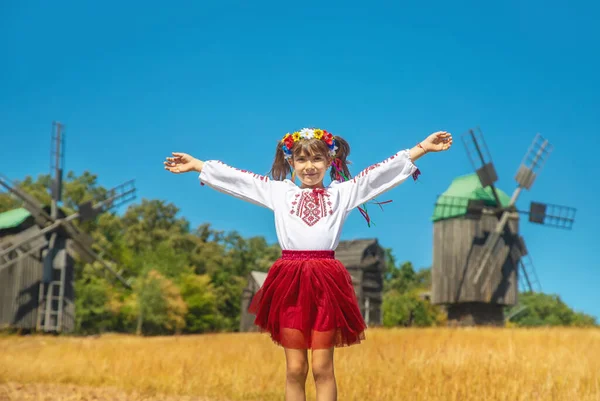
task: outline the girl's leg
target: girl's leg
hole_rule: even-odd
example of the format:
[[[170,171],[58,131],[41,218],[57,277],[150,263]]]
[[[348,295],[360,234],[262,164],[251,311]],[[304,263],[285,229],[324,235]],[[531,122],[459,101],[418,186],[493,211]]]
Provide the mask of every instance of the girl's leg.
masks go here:
[[[337,401],[337,389],[336,380],[334,372],[334,347],[327,349],[316,349],[312,351],[312,370],[316,388],[316,401]]]
[[[285,401],[305,401],[305,386],[308,373],[308,364],[307,349],[296,349],[284,348],[286,359],[286,378]]]

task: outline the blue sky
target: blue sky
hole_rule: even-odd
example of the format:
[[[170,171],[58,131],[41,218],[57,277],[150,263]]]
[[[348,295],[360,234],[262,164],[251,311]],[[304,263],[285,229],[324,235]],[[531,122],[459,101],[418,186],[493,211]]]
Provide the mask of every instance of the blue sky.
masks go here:
[[[271,212],[198,186],[196,175],[173,176],[162,169],[162,160],[172,151],[184,151],[203,159],[219,159],[240,168],[266,174],[271,165],[276,141],[288,131],[317,125],[349,140],[353,173],[415,143],[437,129],[453,132],[456,144],[450,152],[425,157],[417,162],[423,173],[420,183],[409,182],[378,198],[395,200],[381,212],[371,206],[376,227],[368,228],[357,211],[350,218],[341,239],[377,237],[383,246],[392,248],[398,261],[411,260],[418,268],[432,264],[432,226],[430,219],[437,194],[443,192],[455,177],[473,171],[459,137],[471,127],[481,126],[500,177],[498,186],[510,194],[516,185],[513,177],[533,137],[538,131],[556,147],[532,189],[518,198],[521,209],[534,200],[577,207],[577,220],[571,232],[522,223],[522,230],[545,292],[559,294],[573,308],[600,317],[598,226],[598,167],[597,163],[599,114],[600,29],[594,20],[600,7],[592,2],[554,5],[541,1],[489,3],[473,2],[428,2],[418,6],[393,2],[296,3],[268,2],[44,2],[0,2],[0,70],[1,172],[14,179],[49,171],[50,124],[55,119],[67,124],[66,169],[80,173],[86,169],[98,174],[100,183],[108,188],[135,177],[139,198],[164,199],[177,205],[194,226],[208,221],[218,230],[237,230],[244,236],[263,235],[271,242],[276,241]]]

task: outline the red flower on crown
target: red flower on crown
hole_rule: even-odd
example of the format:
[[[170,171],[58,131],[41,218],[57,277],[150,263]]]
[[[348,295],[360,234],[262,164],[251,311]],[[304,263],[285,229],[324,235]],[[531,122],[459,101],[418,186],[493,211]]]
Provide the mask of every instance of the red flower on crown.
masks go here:
[[[284,143],[287,147],[287,148],[291,150],[292,149],[294,144],[294,140],[292,136],[288,136],[284,141]]]

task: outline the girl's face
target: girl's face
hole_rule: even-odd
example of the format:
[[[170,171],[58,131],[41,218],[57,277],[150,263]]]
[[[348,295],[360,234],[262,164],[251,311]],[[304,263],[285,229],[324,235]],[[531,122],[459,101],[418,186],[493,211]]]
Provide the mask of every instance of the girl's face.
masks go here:
[[[323,154],[317,153],[310,155],[304,152],[298,156],[294,156],[292,159],[292,167],[295,171],[296,175],[302,184],[301,187],[306,188],[323,187],[323,181],[326,173],[331,164],[331,160]]]

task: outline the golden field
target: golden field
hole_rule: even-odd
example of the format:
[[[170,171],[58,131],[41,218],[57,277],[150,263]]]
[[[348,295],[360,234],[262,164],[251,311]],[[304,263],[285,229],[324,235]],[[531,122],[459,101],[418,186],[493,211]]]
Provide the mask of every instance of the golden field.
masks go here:
[[[366,341],[359,345],[336,350],[335,361],[339,400],[485,401],[507,400],[600,401],[600,329],[459,329],[453,328],[415,329],[368,329]],[[81,338],[42,336],[0,336],[0,400],[45,400],[70,401],[111,400],[136,401],[140,400],[191,401],[283,400],[285,373],[284,355],[282,349],[274,345],[266,334],[252,333],[143,338],[115,335]],[[314,383],[310,374],[307,383],[307,399],[314,400]]]

